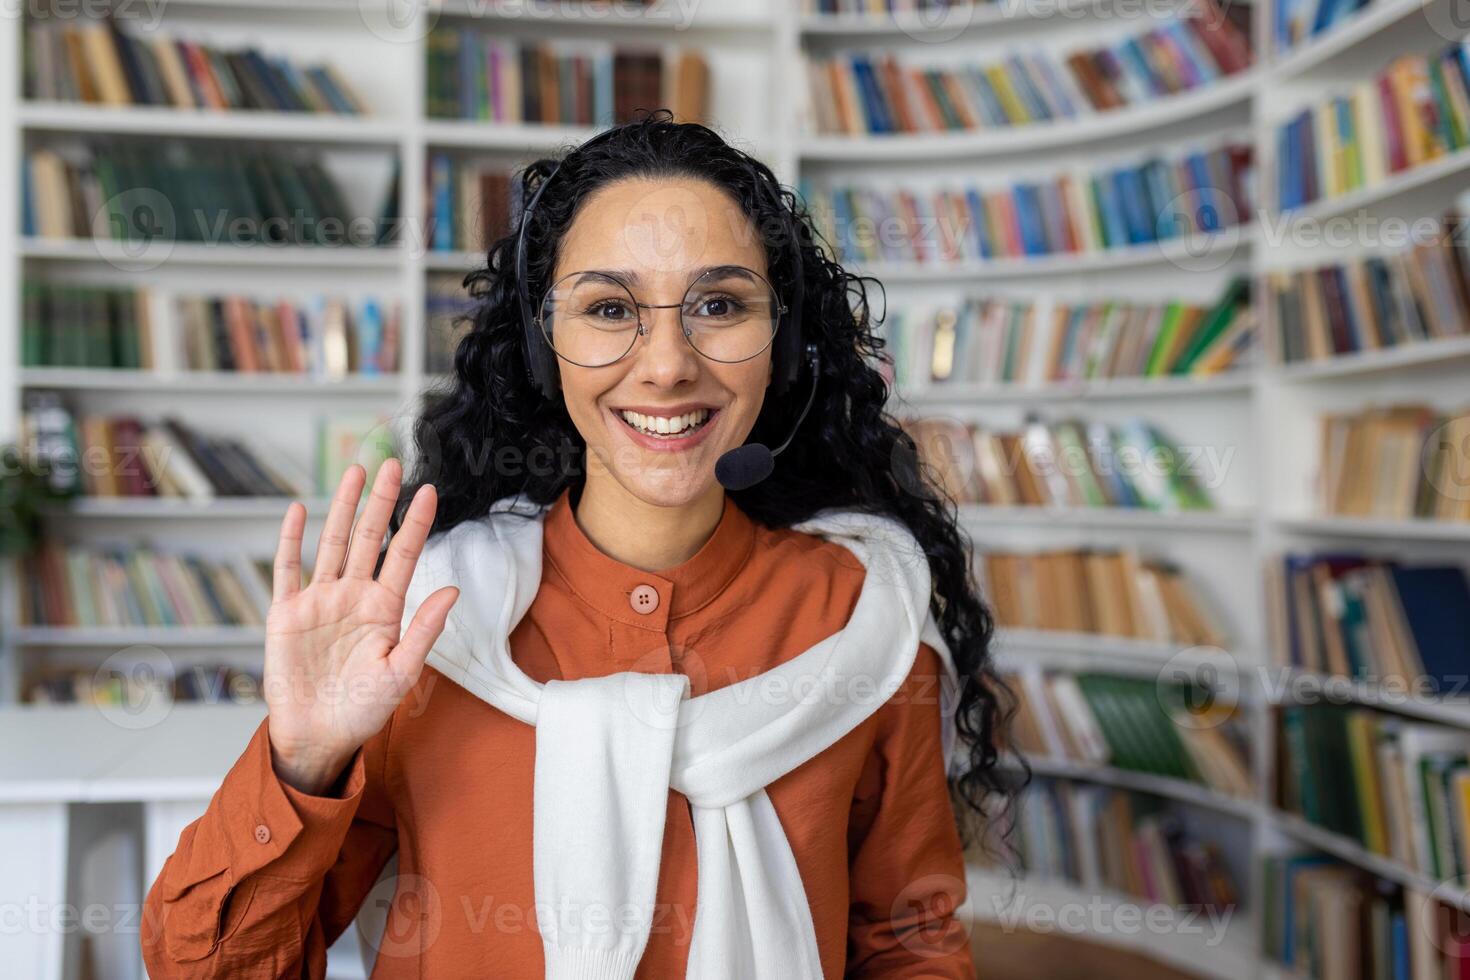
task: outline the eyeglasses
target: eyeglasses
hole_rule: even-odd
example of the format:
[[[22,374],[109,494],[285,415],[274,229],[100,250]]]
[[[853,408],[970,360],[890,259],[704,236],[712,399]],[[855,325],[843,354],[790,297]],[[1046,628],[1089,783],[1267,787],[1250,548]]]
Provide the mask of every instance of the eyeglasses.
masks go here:
[[[640,334],[647,334],[651,326],[642,320],[641,310],[679,309],[682,334],[697,353],[713,361],[735,363],[756,357],[771,344],[783,314],[787,312],[770,283],[763,276],[743,266],[722,266],[706,271],[689,286],[680,304],[650,304],[639,302],[625,284],[608,273],[590,271],[574,272],[558,279],[544,296],[537,321],[547,341],[558,356],[581,367],[602,367],[613,363],[628,355]]]

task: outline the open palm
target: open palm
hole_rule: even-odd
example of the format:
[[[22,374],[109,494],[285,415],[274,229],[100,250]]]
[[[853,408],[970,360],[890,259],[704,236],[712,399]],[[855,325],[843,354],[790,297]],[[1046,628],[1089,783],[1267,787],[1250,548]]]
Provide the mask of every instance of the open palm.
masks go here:
[[[432,486],[419,487],[375,577],[377,556],[398,496],[402,472],[398,461],[390,458],[380,467],[362,517],[353,523],[367,473],[359,464],[349,467],[340,480],[321,534],[310,585],[301,586],[301,545],[305,520],[305,507],[293,502],[283,521],[274,566],[272,603],[267,614],[264,677],[273,759],[280,777],[306,792],[320,792],[332,783],[356,750],[380,729],[419,677],[427,655],[441,631],[459,590],[447,586],[428,596],[400,636],[406,592],[432,524],[438,498]]]

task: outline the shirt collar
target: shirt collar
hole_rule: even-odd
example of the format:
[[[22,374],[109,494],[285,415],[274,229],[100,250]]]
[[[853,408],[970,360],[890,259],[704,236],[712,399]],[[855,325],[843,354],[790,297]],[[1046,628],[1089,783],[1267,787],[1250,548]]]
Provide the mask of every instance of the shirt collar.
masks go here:
[[[644,628],[663,629],[668,621],[701,609],[725,590],[747,561],[755,542],[755,523],[725,494],[723,513],[713,533],[693,556],[676,566],[656,572],[642,571],[606,555],[589,539],[574,518],[570,487],[564,489],[548,510],[544,523],[543,558],[581,599],[613,620]],[[631,596],[639,586],[651,586],[658,591],[658,607],[649,613],[635,611]]]

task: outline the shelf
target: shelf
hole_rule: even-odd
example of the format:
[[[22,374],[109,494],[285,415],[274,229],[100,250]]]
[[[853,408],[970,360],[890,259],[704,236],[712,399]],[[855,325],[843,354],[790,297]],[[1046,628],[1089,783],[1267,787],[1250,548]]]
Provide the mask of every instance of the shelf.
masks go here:
[[[1290,692],[1304,693],[1303,688],[1310,688],[1311,703],[1341,704],[1346,703],[1372,707],[1393,713],[1458,727],[1470,728],[1470,697],[1459,695],[1436,695],[1419,699],[1405,685],[1393,690],[1386,690],[1384,685],[1337,675],[1324,674],[1291,667],[1275,667],[1279,680],[1274,690],[1268,687],[1267,695],[1273,704],[1292,704],[1302,702]]]
[[[440,0],[434,5],[437,16],[442,19],[470,18],[514,24],[527,23],[620,30],[680,31],[695,30],[744,31],[769,31],[774,29],[775,22],[771,17],[733,16],[724,11],[709,11],[698,5],[655,3],[646,10],[631,5],[623,7],[606,3],[579,6],[555,0]],[[686,5],[691,12],[687,17],[684,13]]]
[[[803,138],[797,148],[802,160],[815,162],[859,162],[928,161],[942,159],[978,159],[1050,148],[1069,147],[1138,134],[1248,103],[1257,85],[1254,73],[1247,70],[1195,91],[1160,98],[1141,104],[1104,112],[1093,112],[1079,118],[957,132],[853,136],[815,135]]]
[[[1470,358],[1470,336],[1413,342],[1387,348],[1360,351],[1316,360],[1296,362],[1270,367],[1269,372],[1275,378],[1286,382],[1322,380],[1392,371],[1400,369]]]
[[[14,646],[40,648],[149,646],[163,648],[194,647],[223,648],[262,646],[265,639],[264,627],[254,626],[180,627],[23,627],[8,629],[5,639]]]
[[[999,524],[1033,525],[1042,524],[1076,527],[1094,527],[1175,531],[1187,530],[1226,533],[1247,533],[1253,528],[1252,514],[1236,511],[1189,511],[1167,512],[1107,507],[1060,508],[1040,506],[1016,506],[963,504],[958,508],[961,525],[985,526]]]
[[[1028,258],[1005,258],[963,263],[929,264],[878,262],[868,264],[844,263],[858,273],[872,276],[889,283],[917,283],[978,281],[1107,272],[1163,266],[1189,267],[1190,263],[1208,260],[1212,269],[1222,266],[1233,257],[1234,251],[1250,249],[1255,236],[1251,226],[1235,226],[1220,232],[1110,249],[1094,253],[1068,253]]]
[[[21,238],[18,252],[23,258],[78,262],[103,262],[121,267],[142,261],[150,268],[169,263],[220,267],[303,268],[388,270],[399,266],[404,251],[398,247],[268,245],[248,243],[224,245],[209,245],[193,242],[158,243],[147,247],[141,254],[127,243],[104,239],[63,239]]]
[[[324,517],[331,503],[331,498],[291,498],[270,496],[266,497],[223,497],[207,500],[149,497],[80,497],[47,511],[53,517],[119,518],[124,519],[236,519],[267,518],[278,521],[283,519],[287,508],[292,501],[298,500],[305,505],[309,516]]]
[[[1016,878],[974,864],[967,866],[967,913],[976,920],[997,923],[1010,930],[1038,927],[1046,932],[1060,931],[1131,952],[1174,967],[1193,977],[1207,977],[1213,980],[1237,980],[1255,975],[1259,958],[1248,915],[1242,908],[1214,912],[1193,907],[1183,910],[1103,889],[1089,889],[1079,883],[1032,878]]]
[[[1380,32],[1415,14],[1420,14],[1436,0],[1374,0],[1370,4],[1324,34],[1303,42],[1275,61],[1269,69],[1269,80],[1274,83],[1290,81],[1348,52]]]
[[[1257,806],[1252,799],[1234,797],[1212,789],[1205,785],[1153,774],[1136,772],[1107,766],[1097,766],[1070,760],[1045,758],[1026,758],[1035,775],[1095,783],[1132,791],[1142,792],[1209,809],[1243,819],[1251,819],[1256,815]],[[1004,768],[1020,771],[1012,762],[1002,763]]]
[[[798,28],[802,34],[810,36],[902,38],[925,40],[926,36],[941,35],[948,40],[961,28],[966,30],[1015,22],[1044,19],[1055,16],[1081,12],[1102,4],[1094,0],[1040,0],[1024,3],[993,0],[990,2],[976,2],[971,7],[927,12],[903,11],[886,14],[831,14],[809,13],[801,15]]]
[[[194,371],[171,373],[123,369],[33,367],[20,370],[21,387],[110,391],[132,391],[215,394],[232,396],[243,394],[297,395],[304,397],[345,395],[360,396],[384,396],[400,394],[403,383],[399,375],[361,376],[330,379],[284,374]]]
[[[1431,895],[1462,910],[1470,911],[1470,892],[1435,879],[1410,868],[1393,859],[1372,853],[1351,839],[1316,826],[1298,816],[1268,807],[1266,813],[1268,819],[1281,833],[1396,883]]]
[[[1165,664],[1192,664],[1215,663],[1240,668],[1257,662],[1255,658],[1217,648],[1104,635],[1033,629],[1003,627],[996,630],[995,643],[998,656],[1003,660],[1013,660],[1017,663],[1082,670],[1117,668],[1134,671],[1155,672]]]
[[[528,153],[552,153],[583,142],[598,132],[596,127],[549,125],[506,124],[476,120],[431,119],[423,123],[424,142],[431,147],[484,149]]]
[[[1459,522],[1441,521],[1420,518],[1403,520],[1354,517],[1311,516],[1307,517],[1273,517],[1270,522],[1279,530],[1292,533],[1365,538],[1407,539],[1437,541],[1470,541],[1470,521]]]
[[[1254,381],[1253,371],[1240,369],[1204,377],[1117,378],[1040,384],[955,382],[900,388],[894,393],[898,399],[911,405],[1038,403],[1048,404],[1063,401],[1135,400],[1158,398],[1191,398],[1209,395],[1234,395],[1251,392]]]
[[[404,122],[350,115],[239,110],[182,109],[156,106],[111,107],[60,102],[23,102],[18,114],[21,129],[33,131],[66,132],[82,135],[103,134],[127,134],[244,140],[264,140],[372,146],[396,146],[403,138]]]
[[[1441,181],[1462,177],[1470,170],[1470,148],[1464,148],[1413,168],[1395,173],[1377,184],[1357,188],[1336,197],[1321,199],[1285,212],[1278,211],[1271,219],[1271,237],[1289,240],[1293,227],[1342,216],[1359,209],[1382,203]],[[1277,130],[1273,124],[1272,133]]]

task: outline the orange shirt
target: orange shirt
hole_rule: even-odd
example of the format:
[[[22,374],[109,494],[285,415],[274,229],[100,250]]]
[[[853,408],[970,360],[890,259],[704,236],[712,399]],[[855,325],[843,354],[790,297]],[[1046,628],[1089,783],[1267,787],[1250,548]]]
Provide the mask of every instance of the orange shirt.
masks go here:
[[[387,724],[353,759],[336,798],[304,795],[275,778],[264,722],[200,819],[187,827],[147,898],[142,939],[147,968],[154,978],[324,976],[326,947],[349,925],[364,901],[393,901],[373,978],[540,978],[545,971],[533,887],[532,812],[535,732],[428,668]],[[845,624],[857,600],[866,570],[847,549],[809,534],[757,525],[728,498],[714,534],[691,559],[655,574],[624,565],[599,551],[576,524],[568,489],[545,516],[541,588],[510,638],[511,657],[536,681],[602,676],[622,671],[686,673],[693,697],[751,677],[795,657]],[[922,643],[907,682],[853,732],[766,788],[792,848],[808,898],[825,976],[973,978],[968,936],[953,910],[964,901],[964,856],[947,795],[941,752],[938,656]],[[654,923],[637,979],[683,978],[697,897],[695,836],[687,801],[670,789]],[[373,886],[393,852],[399,852],[398,880]],[[459,603],[485,600],[465,593]]]

